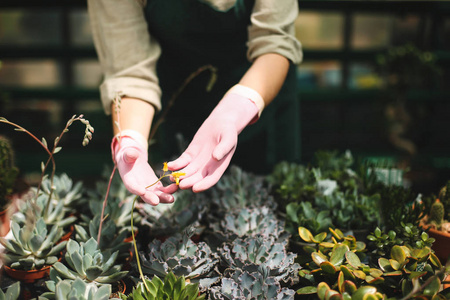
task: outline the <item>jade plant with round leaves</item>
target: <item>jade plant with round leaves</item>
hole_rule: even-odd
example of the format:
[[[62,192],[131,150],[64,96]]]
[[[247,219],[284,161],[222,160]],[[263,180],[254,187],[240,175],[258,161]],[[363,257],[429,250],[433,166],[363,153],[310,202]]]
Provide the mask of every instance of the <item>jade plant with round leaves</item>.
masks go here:
[[[328,234],[324,232],[314,236],[307,228],[299,227],[299,236],[312,246],[305,246],[304,250],[309,256],[301,256],[306,259],[303,263],[304,268],[299,272],[301,279],[302,287],[296,292],[301,295],[316,294],[321,299],[333,299],[337,297],[345,299],[370,299],[399,298],[415,296],[436,296],[438,300],[445,296],[440,288],[445,272],[447,272],[429,246],[417,247],[417,244],[393,245],[386,257],[379,256],[379,252],[374,252],[378,259],[376,264],[371,264],[370,253],[363,242],[356,241],[354,237],[349,235],[345,236],[339,229],[330,229],[331,238],[327,238]],[[423,289],[417,287],[427,286]]]

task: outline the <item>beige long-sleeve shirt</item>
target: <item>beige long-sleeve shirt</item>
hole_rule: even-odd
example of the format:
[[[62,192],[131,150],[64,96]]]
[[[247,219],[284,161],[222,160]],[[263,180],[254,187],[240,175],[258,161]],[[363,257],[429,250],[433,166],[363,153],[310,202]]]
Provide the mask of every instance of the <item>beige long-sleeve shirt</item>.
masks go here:
[[[156,64],[162,50],[157,40],[149,34],[144,12],[146,0],[88,0],[88,8],[95,46],[104,76],[104,80],[100,87],[101,98],[105,112],[110,115],[112,101],[118,95],[141,99],[154,105],[157,110],[161,109],[161,91],[156,73]],[[302,60],[301,43],[296,40],[294,22],[298,15],[298,0],[255,0],[248,27],[247,58],[252,61],[261,55],[268,53],[276,53],[282,55],[297,65]],[[230,8],[235,4],[236,0],[197,0],[209,4],[212,8],[224,11]]]

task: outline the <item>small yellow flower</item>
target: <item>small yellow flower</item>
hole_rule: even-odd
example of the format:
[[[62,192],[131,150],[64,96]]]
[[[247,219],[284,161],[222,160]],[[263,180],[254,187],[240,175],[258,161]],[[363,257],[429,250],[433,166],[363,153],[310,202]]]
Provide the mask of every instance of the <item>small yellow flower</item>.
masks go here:
[[[164,162],[163,165],[163,171],[166,172],[168,171],[168,167],[167,162]]]
[[[179,185],[180,178],[179,177],[186,175],[185,173],[181,172],[173,172],[172,174],[171,172],[171,177],[172,175],[175,180],[176,185]]]

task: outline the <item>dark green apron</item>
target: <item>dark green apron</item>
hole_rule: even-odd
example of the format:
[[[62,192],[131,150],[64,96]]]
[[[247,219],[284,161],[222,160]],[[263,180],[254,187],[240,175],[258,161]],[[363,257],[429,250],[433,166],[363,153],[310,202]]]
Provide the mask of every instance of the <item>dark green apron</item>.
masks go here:
[[[217,68],[217,80],[212,90],[207,93],[206,88],[210,75],[208,71],[200,73],[176,99],[165,120],[155,136],[156,143],[150,146],[151,162],[158,162],[175,158],[187,147],[200,126],[228,89],[237,83],[250,66],[246,56],[247,29],[254,0],[237,0],[236,5],[226,12],[218,11],[198,0],[148,0],[146,13],[150,34],[158,40],[163,51],[156,67],[162,91],[162,104],[164,108],[169,100],[189,76],[203,66],[211,65]],[[275,164],[281,160],[300,161],[300,137],[299,106],[295,83],[296,77],[296,67],[292,64],[287,79],[279,95],[264,111],[260,119],[253,125],[249,126],[240,134],[237,149],[231,163],[239,166],[247,171],[264,174],[270,172]],[[182,135],[185,143],[180,145],[177,133]]]

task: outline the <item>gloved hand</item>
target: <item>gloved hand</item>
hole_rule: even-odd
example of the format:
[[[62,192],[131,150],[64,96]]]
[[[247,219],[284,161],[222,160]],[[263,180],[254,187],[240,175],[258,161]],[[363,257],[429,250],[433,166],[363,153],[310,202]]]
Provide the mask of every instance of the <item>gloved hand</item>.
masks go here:
[[[164,187],[162,183],[158,182],[150,187],[148,186],[159,180],[148,163],[147,143],[144,137],[138,132],[130,130],[124,130],[119,138],[114,138],[111,145],[113,158],[123,182],[126,188],[132,193],[141,197],[142,200],[152,205],[156,205],[160,203],[172,203],[174,200],[173,193],[179,188],[174,184]]]
[[[256,121],[264,105],[262,98],[257,92],[249,88],[237,85],[228,92],[214,109],[198,130],[189,146],[179,158],[173,161],[168,163],[168,168],[173,171],[178,170],[187,174],[181,178],[179,186],[182,190],[191,188],[195,192],[199,192],[207,189],[216,184],[223,174],[228,166],[235,151],[238,139],[238,134],[250,123]]]

